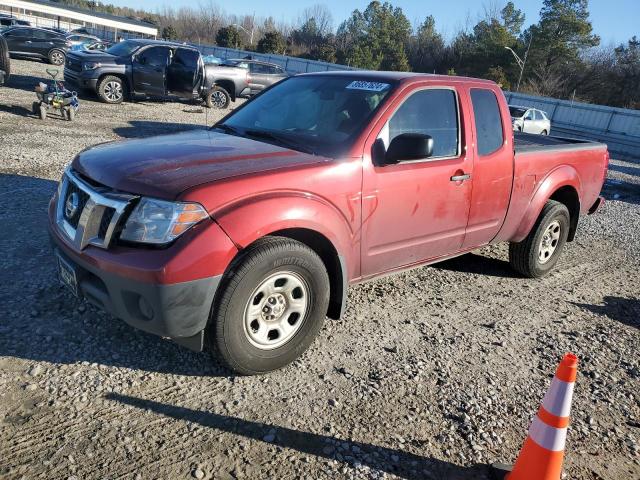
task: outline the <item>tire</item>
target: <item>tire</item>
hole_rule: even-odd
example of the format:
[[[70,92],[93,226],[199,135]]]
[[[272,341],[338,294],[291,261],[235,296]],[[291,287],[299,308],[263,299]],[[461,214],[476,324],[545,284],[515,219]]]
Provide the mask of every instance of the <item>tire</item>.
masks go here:
[[[52,49],[48,54],[48,59],[51,64],[59,66],[65,64],[66,56],[66,55],[62,50],[56,49]]]
[[[208,108],[212,108],[225,109],[230,105],[231,99],[230,94],[223,88],[217,85],[215,85],[211,90],[205,97],[205,103]]]
[[[298,358],[310,345],[323,325],[329,302],[329,279],[324,264],[315,252],[302,243],[282,237],[265,237],[247,248],[233,261],[218,293],[210,321],[207,337],[209,345],[228,368],[240,374],[247,375],[261,374],[281,368]]]
[[[110,104],[117,104],[122,103],[126,94],[126,87],[122,79],[119,77],[111,75],[105,75],[99,82],[97,88],[97,92],[100,99],[104,102]]]
[[[532,230],[524,240],[518,243],[512,242],[509,247],[509,260],[511,267],[526,277],[533,278],[539,278],[550,272],[557,262],[568,237],[570,225],[570,215],[566,205],[550,199],[544,207]]]
[[[0,70],[5,71],[5,83],[9,78],[11,73],[10,60],[10,56],[7,44],[5,39],[0,35]]]
[[[544,129],[541,133],[541,135],[545,135],[544,136],[548,135],[548,132],[545,130]]]
[[[44,105],[40,105],[39,108],[39,116],[41,120],[46,120],[47,114],[47,109]]]

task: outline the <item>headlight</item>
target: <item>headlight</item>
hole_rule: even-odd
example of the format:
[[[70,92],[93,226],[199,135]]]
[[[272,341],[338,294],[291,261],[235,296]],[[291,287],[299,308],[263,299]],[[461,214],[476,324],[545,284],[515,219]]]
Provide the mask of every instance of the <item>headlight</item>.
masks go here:
[[[101,67],[101,63],[97,62],[87,62],[83,63],[83,70],[93,70],[98,68]]]
[[[196,224],[209,216],[206,211],[199,203],[171,202],[148,198],[142,198],[129,216],[120,239],[133,242],[153,244],[165,244],[175,239]]]

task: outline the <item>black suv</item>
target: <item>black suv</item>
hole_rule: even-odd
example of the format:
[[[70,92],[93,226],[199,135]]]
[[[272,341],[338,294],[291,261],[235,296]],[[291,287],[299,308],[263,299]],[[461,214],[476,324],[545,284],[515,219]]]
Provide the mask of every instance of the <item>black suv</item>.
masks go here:
[[[11,27],[2,31],[1,34],[6,40],[10,54],[17,56],[33,58],[46,60],[55,65],[62,65],[65,63],[66,53],[69,47],[64,34],[43,28],[29,27]]]

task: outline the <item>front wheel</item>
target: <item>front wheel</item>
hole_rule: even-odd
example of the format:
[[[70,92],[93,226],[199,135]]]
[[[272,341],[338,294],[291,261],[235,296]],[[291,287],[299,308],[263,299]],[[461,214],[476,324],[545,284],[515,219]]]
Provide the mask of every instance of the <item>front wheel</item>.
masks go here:
[[[329,300],[329,278],[323,263],[315,252],[302,243],[282,237],[266,237],[251,245],[234,260],[221,286],[221,291],[214,307],[207,339],[226,365],[237,373],[248,375],[264,373],[283,367],[298,358],[309,346],[322,326],[327,312]]]
[[[48,59],[51,64],[59,66],[64,64],[66,59],[66,56],[64,52],[60,50],[51,50],[48,55]]]
[[[210,108],[226,109],[229,105],[231,100],[230,94],[223,88],[217,85],[211,89],[211,90],[205,97],[205,102],[207,107]]]
[[[554,267],[566,242],[570,226],[570,215],[566,206],[559,202],[551,200],[546,203],[530,234],[522,241],[517,243],[511,242],[509,248],[509,260],[512,267],[526,277],[537,278],[544,276]]]
[[[97,92],[99,97],[103,102],[111,104],[119,104],[124,100],[125,94],[125,87],[122,79],[112,75],[107,75],[100,80],[97,87]]]

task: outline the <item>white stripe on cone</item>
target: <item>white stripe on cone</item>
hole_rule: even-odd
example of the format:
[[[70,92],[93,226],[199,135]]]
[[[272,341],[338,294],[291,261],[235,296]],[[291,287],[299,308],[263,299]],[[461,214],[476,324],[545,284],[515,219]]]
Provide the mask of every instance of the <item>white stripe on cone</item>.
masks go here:
[[[563,451],[566,443],[567,428],[558,428],[552,427],[546,424],[536,415],[529,429],[529,437],[538,445],[548,450],[555,451]]]
[[[569,417],[575,382],[565,382],[554,377],[552,383],[543,400],[542,405],[547,412],[559,417]]]

